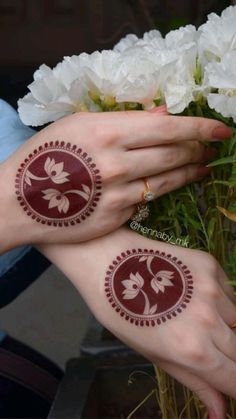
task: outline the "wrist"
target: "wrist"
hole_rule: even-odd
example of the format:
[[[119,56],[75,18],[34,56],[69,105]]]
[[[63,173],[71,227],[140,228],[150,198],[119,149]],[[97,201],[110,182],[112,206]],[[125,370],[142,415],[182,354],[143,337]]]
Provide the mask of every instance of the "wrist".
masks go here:
[[[14,163],[13,165],[10,159],[0,165],[0,238],[0,255],[18,246],[31,242],[30,234],[32,229],[27,224],[28,220],[21,214],[15,193]]]

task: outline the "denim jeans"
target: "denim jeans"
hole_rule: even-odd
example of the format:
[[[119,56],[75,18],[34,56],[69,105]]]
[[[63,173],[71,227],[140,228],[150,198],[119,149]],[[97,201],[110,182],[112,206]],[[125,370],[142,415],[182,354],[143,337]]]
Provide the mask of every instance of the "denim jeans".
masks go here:
[[[29,285],[48,267],[50,263],[34,249],[29,246],[21,246],[10,251],[0,256],[0,307],[2,307],[10,302]],[[34,134],[34,132],[31,128],[24,126],[15,110],[8,104],[4,101],[0,99],[0,163],[7,159],[18,147]]]
[[[9,104],[4,101],[0,99],[0,163],[7,159],[16,149],[30,137],[35,133],[31,128],[27,127],[21,122],[17,113]],[[30,246],[23,246],[14,249],[0,256],[0,278],[6,272],[10,269],[30,250]]]

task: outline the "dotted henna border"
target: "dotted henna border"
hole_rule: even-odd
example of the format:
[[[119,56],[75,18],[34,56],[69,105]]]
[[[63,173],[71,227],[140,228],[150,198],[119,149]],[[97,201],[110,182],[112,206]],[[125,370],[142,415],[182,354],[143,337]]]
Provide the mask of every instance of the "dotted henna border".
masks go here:
[[[190,271],[187,266],[182,263],[179,259],[163,252],[145,249],[137,249],[127,250],[119,255],[112,263],[109,267],[106,273],[105,282],[105,292],[109,302],[118,314],[127,321],[137,326],[155,326],[165,322],[170,319],[175,317],[182,312],[182,311],[190,301],[192,297],[193,291],[193,284],[192,275]],[[114,269],[120,264],[128,257],[135,255],[139,256],[144,255],[145,257],[145,253],[151,255],[158,255],[164,259],[168,260],[178,267],[182,272],[186,285],[184,296],[182,298],[182,302],[177,309],[171,309],[163,315],[157,315],[147,320],[137,316],[132,316],[128,314],[119,306],[114,298],[111,285],[112,283],[112,277]]]
[[[31,153],[24,160],[17,172],[15,183],[15,192],[19,203],[25,212],[34,220],[42,224],[59,227],[70,226],[74,226],[84,220],[94,212],[95,207],[96,207],[101,195],[102,184],[100,172],[97,168],[91,157],[79,147],[75,145],[72,146],[70,142],[60,141],[50,141],[40,146]],[[87,168],[91,171],[94,182],[94,188],[93,197],[91,200],[90,207],[83,210],[79,214],[67,219],[62,219],[52,220],[42,215],[39,216],[38,214],[29,208],[29,205],[22,195],[21,191],[22,179],[25,169],[33,159],[35,156],[52,149],[61,151],[63,150],[68,151],[80,157]]]

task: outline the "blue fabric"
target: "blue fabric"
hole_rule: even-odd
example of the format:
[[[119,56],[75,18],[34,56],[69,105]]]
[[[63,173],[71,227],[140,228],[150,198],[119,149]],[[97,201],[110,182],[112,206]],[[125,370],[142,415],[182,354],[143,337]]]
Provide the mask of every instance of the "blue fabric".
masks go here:
[[[30,137],[35,133],[31,128],[25,126],[21,121],[17,113],[9,104],[4,101],[0,99],[0,163],[7,159],[16,149]],[[0,277],[5,273],[11,268],[30,250],[30,246],[23,246],[15,249],[0,256]]]
[[[1,344],[1,343],[6,337],[7,336],[7,332],[4,330],[0,329],[0,346]]]

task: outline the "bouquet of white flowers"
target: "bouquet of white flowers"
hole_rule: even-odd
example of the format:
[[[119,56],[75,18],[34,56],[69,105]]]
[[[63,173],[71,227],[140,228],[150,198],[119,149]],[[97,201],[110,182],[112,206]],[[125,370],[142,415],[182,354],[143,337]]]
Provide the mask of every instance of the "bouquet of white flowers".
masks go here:
[[[90,111],[94,112],[122,110],[127,109],[149,109],[160,104],[166,104],[169,113],[178,114],[184,111],[193,102],[201,107],[207,104],[210,109],[214,109],[226,118],[232,118],[236,123],[236,7],[232,6],[225,9],[220,17],[213,13],[209,15],[207,23],[203,24],[198,30],[194,26],[189,25],[170,32],[163,38],[159,30],[153,30],[147,33],[140,39],[135,35],[128,35],[117,44],[113,50],[106,50],[89,54],[83,53],[77,56],[67,57],[53,69],[43,64],[35,73],[33,83],[29,85],[30,93],[18,101],[20,117],[26,125],[37,126],[53,121],[72,113],[82,111]]]
[[[146,33],[141,39],[132,34],[126,36],[111,50],[97,51],[91,54],[82,53],[78,56],[66,57],[53,70],[44,64],[35,72],[33,83],[29,85],[30,92],[18,102],[20,116],[25,125],[39,126],[56,120],[72,113],[86,111],[94,112],[151,109],[158,105],[165,104],[169,113],[206,117],[220,120],[233,128],[234,135],[230,141],[217,143],[219,159],[210,164],[214,169],[211,179],[205,180],[200,186],[196,184],[182,188],[163,197],[152,203],[152,212],[144,224],[150,228],[138,230],[143,234],[153,237],[151,232],[158,230],[179,237],[186,235],[190,247],[206,250],[213,254],[222,264],[233,280],[236,273],[236,237],[231,220],[236,221],[236,27],[236,6],[230,6],[222,12],[221,17],[212,12],[208,17],[208,21],[197,29],[192,24],[170,32],[164,38],[157,29]],[[174,390],[174,386],[165,374],[158,372],[157,377],[161,391],[159,395],[163,418],[172,419],[182,416],[176,407]],[[184,390],[186,398],[186,418],[205,417],[195,399],[188,391]],[[229,403],[228,418],[236,418],[236,407],[232,401]],[[231,281],[236,287],[236,281]]]

